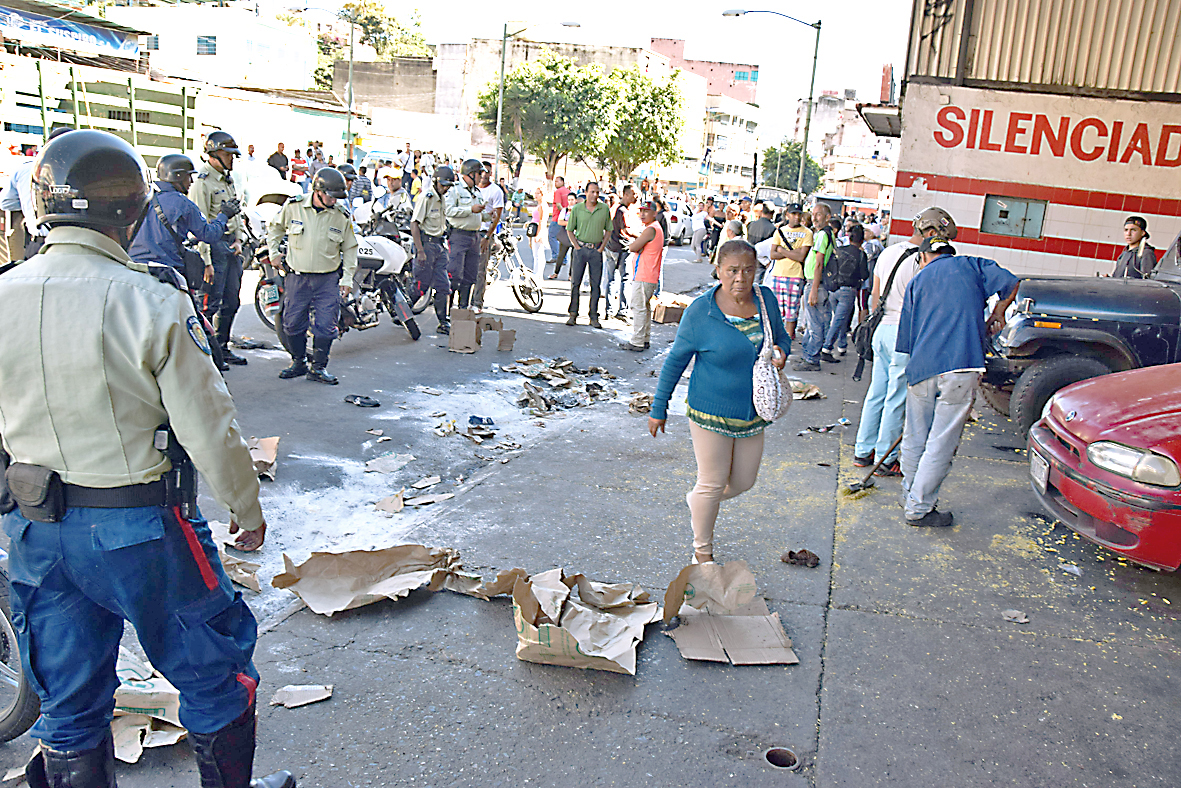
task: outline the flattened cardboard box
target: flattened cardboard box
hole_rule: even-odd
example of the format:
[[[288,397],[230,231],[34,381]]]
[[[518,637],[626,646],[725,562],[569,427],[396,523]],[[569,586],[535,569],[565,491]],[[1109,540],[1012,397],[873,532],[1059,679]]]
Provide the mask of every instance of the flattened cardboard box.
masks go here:
[[[742,561],[722,565],[712,564],[687,566],[665,592],[665,623],[680,614],[681,625],[667,634],[674,639],[683,657],[694,660],[728,662],[737,665],[766,664],[798,664],[799,660],[782,626],[778,613],[770,613],[763,598],[755,596],[754,578]]]

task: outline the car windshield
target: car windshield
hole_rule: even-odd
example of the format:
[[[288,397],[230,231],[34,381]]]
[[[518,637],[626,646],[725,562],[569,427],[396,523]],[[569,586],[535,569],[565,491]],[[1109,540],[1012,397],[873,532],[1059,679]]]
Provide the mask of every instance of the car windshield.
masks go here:
[[[1172,282],[1181,283],[1181,233],[1179,233],[1167,250],[1158,265],[1151,278]]]

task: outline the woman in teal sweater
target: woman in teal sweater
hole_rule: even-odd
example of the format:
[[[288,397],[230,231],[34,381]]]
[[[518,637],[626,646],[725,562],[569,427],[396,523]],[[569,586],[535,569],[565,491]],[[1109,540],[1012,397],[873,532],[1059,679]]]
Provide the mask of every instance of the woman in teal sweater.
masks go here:
[[[759,269],[755,248],[742,239],[735,239],[720,245],[716,258],[716,271],[720,284],[687,307],[680,322],[674,345],[662,368],[649,421],[649,430],[653,437],[665,428],[669,398],[690,361],[695,361],[689,383],[687,412],[698,470],[696,485],[686,497],[690,510],[694,539],[694,563],[713,562],[713,532],[721,500],[735,497],[754,486],[763,450],[766,422],[757,415],[753,401],[753,366],[765,339],[760,311],[766,306],[774,340],[773,365],[782,370],[790,350],[790,339],[783,325],[776,298],[770,289],[755,285]]]

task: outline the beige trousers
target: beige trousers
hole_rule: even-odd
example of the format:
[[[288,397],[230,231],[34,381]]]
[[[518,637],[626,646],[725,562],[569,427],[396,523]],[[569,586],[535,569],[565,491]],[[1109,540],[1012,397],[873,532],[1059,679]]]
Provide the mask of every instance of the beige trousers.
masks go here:
[[[750,489],[755,484],[764,446],[764,434],[745,438],[732,438],[710,431],[690,422],[690,430],[698,471],[696,484],[686,498],[690,510],[694,539],[693,545],[696,553],[713,555],[713,533],[721,501],[732,498]]]
[[[652,313],[650,301],[656,290],[657,284],[633,281],[628,296],[628,300],[633,328],[633,332],[630,344],[637,346],[642,346],[650,342],[650,334]]]

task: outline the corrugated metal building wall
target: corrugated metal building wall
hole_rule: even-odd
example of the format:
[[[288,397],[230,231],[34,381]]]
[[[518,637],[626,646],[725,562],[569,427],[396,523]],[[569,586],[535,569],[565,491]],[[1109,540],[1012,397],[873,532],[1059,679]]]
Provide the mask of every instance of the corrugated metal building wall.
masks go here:
[[[979,87],[1036,89],[1087,94],[1181,100],[1181,0],[914,0],[906,79],[917,82],[932,81]]]

